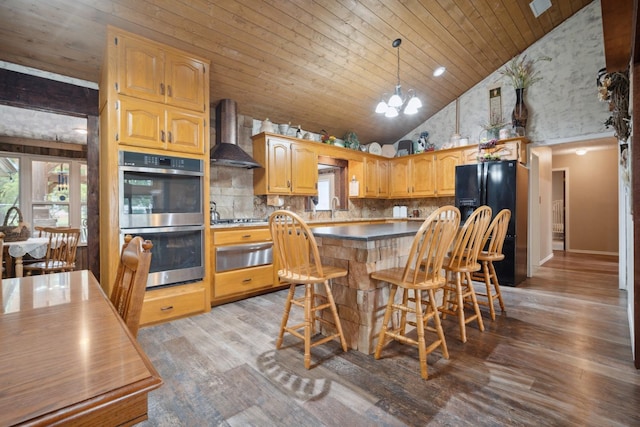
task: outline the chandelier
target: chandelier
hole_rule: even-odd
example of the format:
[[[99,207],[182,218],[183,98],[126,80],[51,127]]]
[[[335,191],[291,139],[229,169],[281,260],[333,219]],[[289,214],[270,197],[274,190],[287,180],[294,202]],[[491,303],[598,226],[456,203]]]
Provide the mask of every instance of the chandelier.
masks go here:
[[[397,84],[393,94],[386,102],[384,99],[384,95],[376,107],[375,112],[380,114],[384,113],[385,117],[397,117],[400,111],[408,115],[416,114],[418,109],[422,107],[422,103],[419,98],[415,95],[415,91],[411,89],[407,92],[407,96],[405,98],[402,93],[400,81],[400,46],[402,41],[399,37],[392,42],[392,46],[397,49]]]

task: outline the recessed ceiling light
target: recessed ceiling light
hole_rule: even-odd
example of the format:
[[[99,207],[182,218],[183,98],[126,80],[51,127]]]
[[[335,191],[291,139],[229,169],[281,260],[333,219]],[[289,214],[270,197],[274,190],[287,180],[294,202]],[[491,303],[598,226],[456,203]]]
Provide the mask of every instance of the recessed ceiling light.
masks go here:
[[[88,133],[87,129],[81,128],[74,128],[73,130],[78,133],[86,135]]]
[[[580,149],[578,149],[574,152],[578,155],[581,156],[586,154],[587,152],[587,150],[582,148]]]
[[[433,76],[437,77],[443,75],[446,70],[447,69],[443,66],[439,66],[441,67],[436,68],[433,73]]]

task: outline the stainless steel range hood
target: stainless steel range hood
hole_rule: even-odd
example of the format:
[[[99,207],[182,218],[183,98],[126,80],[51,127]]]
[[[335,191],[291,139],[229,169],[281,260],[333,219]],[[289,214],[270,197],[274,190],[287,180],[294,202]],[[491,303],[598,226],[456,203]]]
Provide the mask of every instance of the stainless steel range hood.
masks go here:
[[[212,165],[229,166],[249,169],[263,167],[258,163],[248,154],[237,145],[237,107],[236,102],[230,99],[222,99],[216,107],[216,143],[211,150],[210,156]]]

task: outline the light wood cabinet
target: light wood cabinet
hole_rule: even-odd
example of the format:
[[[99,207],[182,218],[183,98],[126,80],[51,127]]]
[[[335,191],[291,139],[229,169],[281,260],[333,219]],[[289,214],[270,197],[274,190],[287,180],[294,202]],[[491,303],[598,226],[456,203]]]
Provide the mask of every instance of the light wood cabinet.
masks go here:
[[[411,184],[412,196],[417,197],[430,197],[435,195],[436,183],[436,168],[435,155],[432,153],[426,153],[412,158],[412,167]]]
[[[457,150],[455,151],[450,151],[436,154],[436,194],[438,197],[455,195],[455,167],[461,164],[461,151]]]
[[[495,147],[490,150],[492,155],[499,155],[501,160],[516,160],[523,164],[527,164],[527,151],[526,147],[528,142],[525,138],[514,138],[512,139],[499,141],[499,142]],[[479,157],[485,152],[478,148],[477,144],[472,147],[466,148],[462,150],[462,164],[473,164],[478,163]]]
[[[370,157],[366,157],[364,161],[365,176],[364,189],[364,197],[379,197],[381,198],[388,197],[389,193],[389,164],[388,160],[378,159]]]
[[[262,164],[264,168],[254,169],[254,194],[291,195],[316,195],[318,178],[318,154],[309,144],[292,142],[285,139],[260,134],[253,137],[254,150],[252,155],[256,161]]]
[[[389,197],[396,198],[429,197],[435,195],[435,156],[431,153],[426,153],[413,156],[406,156],[394,159],[390,163],[390,185]]]
[[[499,155],[502,160],[516,160],[522,163],[526,163],[527,158],[526,153],[526,144],[521,140],[511,140],[497,146],[494,154]]]
[[[239,299],[268,290],[279,284],[276,278],[273,264],[263,265],[218,272],[216,266],[218,249],[223,249],[230,246],[271,242],[272,238],[268,227],[241,227],[230,229],[212,229],[212,235],[213,247],[211,255],[211,270],[214,271],[211,290],[212,304],[219,304]]]
[[[120,30],[111,30],[109,34],[108,50],[113,51],[108,56],[109,66],[105,68],[107,72],[107,88],[114,103],[107,104],[107,108],[115,108],[118,131],[115,136],[119,144],[136,147],[204,155],[208,153],[207,134],[209,87],[208,66],[206,61],[180,51]]]
[[[167,107],[157,103],[125,97],[121,97],[116,104],[118,123],[118,132],[116,139],[123,145],[187,153],[204,154],[205,122],[201,114],[195,113],[190,111]]]
[[[474,164],[478,163],[478,156],[479,154],[477,144],[472,147],[463,149],[461,152],[461,164]]]
[[[390,163],[389,172],[389,196],[393,198],[400,198],[408,196],[411,191],[410,177],[411,173],[411,165],[410,167],[411,159],[407,156],[395,159]]]
[[[197,111],[204,112],[206,108],[205,99],[209,97],[205,91],[206,85],[204,80],[208,75],[205,63],[191,56],[166,49],[159,45],[136,37],[116,35],[113,42],[117,47],[118,57],[117,79],[114,83],[116,91],[120,94]]]
[[[203,206],[209,205],[209,132],[207,128],[209,113],[209,66],[207,60],[119,29],[109,26],[100,86],[100,277],[100,282],[108,296],[111,291],[111,285],[115,280],[121,247],[120,236],[120,216],[118,155],[121,150],[160,155],[170,154],[174,156],[197,159],[204,162]],[[205,251],[204,259],[205,271],[203,280],[191,283],[151,289],[146,292],[141,319],[141,325],[153,324],[210,310],[210,286],[212,274],[209,268],[209,252]],[[204,248],[210,247],[210,234],[205,232]],[[208,213],[203,211],[202,224],[208,224]]]
[[[206,287],[201,284],[190,284],[170,287],[163,289],[153,290],[146,293],[140,320],[141,325],[147,325],[154,324],[186,316],[203,312],[203,302],[208,294]]]
[[[318,159],[317,152],[313,150],[309,146],[296,143],[293,143],[291,149],[292,160],[291,165],[292,187],[292,194],[305,195],[317,195],[318,171]]]

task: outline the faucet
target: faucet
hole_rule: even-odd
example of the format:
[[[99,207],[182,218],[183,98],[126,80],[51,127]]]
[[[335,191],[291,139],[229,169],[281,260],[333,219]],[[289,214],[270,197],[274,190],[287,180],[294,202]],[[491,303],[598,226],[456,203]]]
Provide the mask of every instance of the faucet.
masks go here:
[[[338,197],[337,196],[333,196],[331,200],[331,218],[333,219],[335,216],[335,210],[340,206],[340,202]]]

